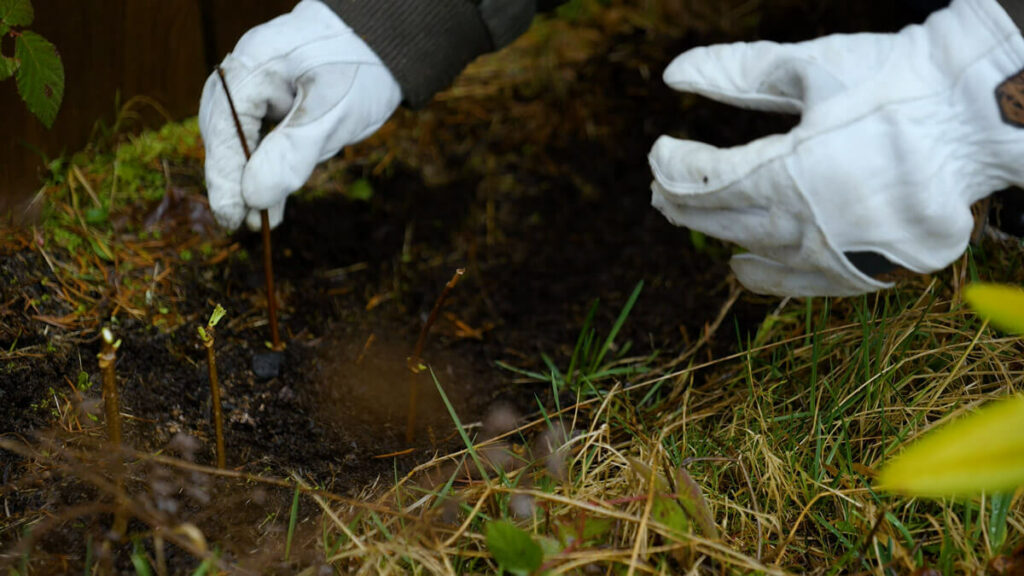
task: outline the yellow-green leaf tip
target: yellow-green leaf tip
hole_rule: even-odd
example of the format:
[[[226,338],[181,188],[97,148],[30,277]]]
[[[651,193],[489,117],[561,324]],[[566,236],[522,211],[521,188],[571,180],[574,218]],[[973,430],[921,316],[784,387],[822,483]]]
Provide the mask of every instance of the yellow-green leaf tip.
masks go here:
[[[964,298],[975,312],[982,317],[988,319],[992,326],[1002,331],[1013,334],[1024,334],[1024,289],[1014,286],[984,283],[974,283],[965,287]]]
[[[215,327],[218,322],[226,315],[226,310],[219,304],[217,304],[208,322],[208,326],[211,328]]]
[[[1015,395],[992,403],[972,414],[932,431],[913,444],[880,471],[877,488],[913,496],[940,497],[974,496],[984,491],[991,492],[1011,491],[1024,484],[1024,395]]]

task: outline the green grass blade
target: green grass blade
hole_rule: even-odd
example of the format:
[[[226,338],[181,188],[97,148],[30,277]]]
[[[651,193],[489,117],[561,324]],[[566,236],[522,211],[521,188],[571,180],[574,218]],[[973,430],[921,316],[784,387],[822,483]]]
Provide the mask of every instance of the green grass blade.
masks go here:
[[[450,416],[455,424],[458,432],[464,443],[482,478],[486,481],[489,479],[486,469],[479,457],[472,442],[468,436],[453,406],[448,398],[431,367],[430,373],[436,388],[442,399]]]
[[[592,304],[585,319],[573,351],[565,379],[570,386],[575,383],[575,371],[585,356],[585,354],[587,335],[591,333],[591,328],[594,321],[599,303],[599,300],[595,300]]]
[[[989,516],[989,524],[988,528],[990,545],[993,551],[997,551],[1001,549],[1006,540],[1007,534],[1007,521],[1014,495],[1012,491],[992,494],[990,498],[991,512]]]
[[[142,576],[152,576],[152,570],[146,557],[145,552],[140,545],[137,539],[133,541],[133,550],[130,556],[130,559],[137,575]]]
[[[603,344],[596,358],[592,364],[592,371],[596,370],[601,366],[604,359],[613,344],[616,337],[623,326],[638,298],[642,290],[644,283],[641,279],[637,284],[621,311]]]
[[[284,555],[284,560],[287,562],[290,556],[290,552],[293,541],[294,534],[296,526],[299,507],[300,487],[296,486],[294,493],[290,512],[289,521],[286,539],[286,543]]]

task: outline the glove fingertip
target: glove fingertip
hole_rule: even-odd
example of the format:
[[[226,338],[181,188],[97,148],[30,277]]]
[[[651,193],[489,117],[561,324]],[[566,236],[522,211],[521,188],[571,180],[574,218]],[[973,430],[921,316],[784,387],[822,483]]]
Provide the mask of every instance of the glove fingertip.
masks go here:
[[[318,159],[309,145],[296,144],[279,128],[264,139],[245,168],[242,180],[243,197],[248,205],[255,208],[270,208],[283,202],[288,195],[302,187],[312,173]]]
[[[695,63],[707,57],[707,47],[695,47],[677,56],[665,69],[662,75],[662,78],[665,84],[675,89],[680,90],[693,80],[694,73],[696,68]]]
[[[282,202],[267,209],[268,213],[268,222],[271,229],[277,228],[283,221],[285,202]],[[253,232],[262,230],[262,218],[261,214],[262,210],[258,209],[250,209],[246,215],[245,220],[248,228]]]
[[[276,229],[283,221],[285,202],[283,201],[278,204],[270,207],[268,210],[269,222],[271,229]]]
[[[214,210],[213,213],[215,219],[220,226],[229,232],[235,231],[240,225],[244,217],[244,209],[238,208],[239,209],[223,210]]]
[[[262,221],[260,213],[260,210],[254,209],[250,209],[244,218],[248,229],[253,232],[257,232],[261,230],[262,225]]]

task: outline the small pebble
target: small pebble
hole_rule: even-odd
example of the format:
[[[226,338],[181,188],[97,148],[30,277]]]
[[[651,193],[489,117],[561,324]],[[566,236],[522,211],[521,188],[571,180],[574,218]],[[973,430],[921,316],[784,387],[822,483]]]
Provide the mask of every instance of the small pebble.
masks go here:
[[[254,353],[252,361],[252,368],[253,372],[258,378],[266,380],[277,377],[280,373],[281,367],[283,360],[283,353],[275,351],[262,351]]]

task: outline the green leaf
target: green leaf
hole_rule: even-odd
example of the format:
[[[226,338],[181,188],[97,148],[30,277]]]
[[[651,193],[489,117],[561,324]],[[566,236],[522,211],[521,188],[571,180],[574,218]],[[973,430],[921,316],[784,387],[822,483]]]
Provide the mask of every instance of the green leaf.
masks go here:
[[[86,210],[84,216],[86,223],[92,225],[97,225],[105,223],[108,218],[108,211],[103,208],[98,208],[94,207]]]
[[[998,493],[992,494],[990,498],[991,508],[991,512],[988,518],[989,524],[988,528],[990,543],[993,550],[999,550],[1005,542],[1007,534],[1007,519],[1014,497],[1012,492]]]
[[[77,378],[77,389],[80,391],[85,391],[92,387],[92,383],[88,373],[84,371],[80,371]]]
[[[374,190],[372,184],[365,178],[360,178],[352,183],[348,188],[345,195],[350,199],[354,200],[367,202],[371,200],[374,194]]]
[[[17,70],[19,66],[19,63],[17,59],[12,57],[7,57],[0,55],[0,81],[5,80],[14,74]],[[0,36],[2,36],[2,30],[0,30]]]
[[[677,498],[680,504],[691,518],[695,521],[702,534],[711,539],[719,539],[719,534],[713,516],[699,487],[684,468],[675,468],[674,477],[677,493]]]
[[[670,493],[671,489],[664,475],[655,472],[650,466],[639,460],[630,456],[624,456],[628,463],[635,473],[638,474],[645,483],[650,482],[653,474],[655,485],[655,491],[663,493]]]
[[[683,537],[688,533],[690,523],[686,511],[680,506],[676,500],[664,495],[656,495],[652,507],[652,518],[659,523],[668,527],[673,535],[677,537]]]
[[[136,538],[133,542],[133,550],[130,556],[130,558],[136,573],[139,576],[152,576],[152,570],[148,561],[145,551],[138,540]]]
[[[691,229],[689,232],[691,243],[696,251],[701,254],[707,253],[707,238],[703,233]]]
[[[54,45],[38,34],[30,31],[24,31],[15,38],[15,57],[21,62],[16,74],[18,91],[30,111],[48,128],[52,126],[63,98],[65,79],[63,66],[59,55]]]
[[[555,521],[554,526],[560,542],[564,546],[586,546],[595,541],[601,541],[608,537],[613,527],[613,520],[605,518],[588,517],[582,520],[575,518],[559,521]]]
[[[541,547],[527,532],[504,520],[491,521],[486,528],[486,540],[489,549],[501,568],[513,574],[520,575],[526,575],[534,572],[541,567],[543,560],[543,552]]]
[[[538,536],[537,539],[538,544],[542,550],[542,555],[549,557],[561,553],[564,549],[563,545],[558,539],[547,536]]]
[[[215,327],[220,320],[226,315],[226,311],[220,304],[216,304],[215,308],[210,317],[208,321],[208,326],[211,328]]]
[[[0,22],[9,27],[13,27],[17,26],[22,27],[30,25],[34,18],[34,10],[29,0],[0,0]]]
[[[1010,492],[1024,483],[1024,395],[1015,395],[990,404],[973,414],[946,425],[924,436],[881,470],[878,480],[879,488],[914,496],[935,497],[974,496],[983,491],[996,492]]]
[[[1024,334],[1024,290],[1017,287],[997,284],[981,283],[972,283],[965,288],[964,298],[977,314],[989,320],[992,326],[1002,331],[1014,334]]]

